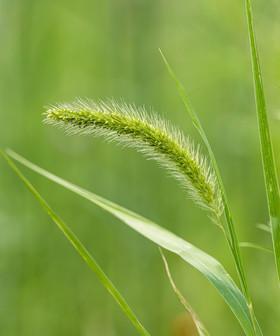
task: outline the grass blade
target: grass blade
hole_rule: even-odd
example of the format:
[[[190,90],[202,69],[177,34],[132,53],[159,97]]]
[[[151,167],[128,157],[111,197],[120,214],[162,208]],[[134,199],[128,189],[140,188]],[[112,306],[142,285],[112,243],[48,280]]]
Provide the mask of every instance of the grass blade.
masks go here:
[[[256,103],[261,149],[263,168],[265,180],[270,220],[272,231],[273,246],[277,271],[279,280],[280,282],[280,194],[275,162],[274,157],[269,125],[268,120],[266,104],[263,85],[258,52],[255,35],[251,1],[250,0],[246,0],[246,9],[251,55],[252,66],[254,82],[255,97]]]
[[[204,275],[208,280],[218,291],[230,308],[238,320],[246,335],[263,335],[257,325],[257,332],[255,332],[254,327],[251,320],[250,311],[245,297],[221,264],[215,259],[201,250],[174,234],[139,215],[132,212],[93,193],[77,186],[37,166],[10,150],[7,152],[11,157],[25,166],[54,182],[90,201],[101,208],[110,213],[122,222],[149,240],[161,247],[180,256],[183,260],[192,266]]]
[[[90,253],[82,243],[67,225],[52,209],[35,188],[29,181],[21,172],[10,158],[4,153],[0,151],[0,153],[7,162],[11,168],[35,197],[45,211],[62,232],[67,239],[89,267],[97,276],[102,285],[103,285],[112,296],[121,308],[124,313],[134,326],[140,335],[146,336],[150,336],[150,335],[143,326],[127,303],[123,297],[110,280],[95,260]]]
[[[163,261],[166,273],[172,288],[178,299],[185,309],[190,315],[196,327],[199,336],[210,336],[209,332],[206,329],[194,310],[179,290],[176,285],[171,274],[167,259],[166,258],[161,248],[159,248],[160,253]]]
[[[252,302],[248,288],[247,279],[243,263],[238,239],[231,211],[223,182],[219,168],[213,151],[205,131],[196,112],[192,107],[183,85],[179,80],[163,53],[159,50],[165,65],[169,73],[176,85],[177,90],[186,110],[190,117],[194,125],[201,137],[207,149],[211,162],[211,164],[215,172],[221,193],[222,202],[226,221],[226,228],[222,223],[220,218],[217,218],[218,226],[222,229],[234,259],[242,290],[247,299],[250,310],[252,323],[255,324],[255,319]],[[254,327],[257,331],[257,326]]]
[[[222,200],[224,207],[225,214],[227,222],[227,228],[226,237],[235,260],[236,266],[244,294],[248,297],[248,291],[246,278],[240,252],[237,235],[234,227],[233,220],[222,179],[215,156],[205,131],[196,112],[192,107],[184,88],[184,87],[177,77],[174,71],[171,67],[169,63],[164,55],[160,49],[161,55],[169,73],[175,82],[177,90],[187,112],[191,118],[194,126],[197,130],[201,137],[205,145],[207,150],[213,167],[216,174],[220,189],[221,189]]]

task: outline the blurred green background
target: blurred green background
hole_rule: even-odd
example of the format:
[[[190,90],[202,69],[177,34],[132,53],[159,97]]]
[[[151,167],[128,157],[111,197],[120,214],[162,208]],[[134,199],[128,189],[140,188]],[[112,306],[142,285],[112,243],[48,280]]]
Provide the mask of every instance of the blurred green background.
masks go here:
[[[195,140],[199,141],[160,57],[158,47],[162,49],[188,90],[189,95],[207,130],[221,168],[241,240],[248,240],[270,247],[270,236],[256,228],[256,224],[268,221],[260,159],[243,0],[175,0],[61,0],[55,1],[33,0],[0,0],[0,147],[9,147],[53,172],[152,219],[218,258],[236,279],[231,257],[222,236],[201,210],[194,206],[177,184],[152,162],[147,162],[138,153],[89,137],[68,137],[58,130],[42,124],[43,106],[56,102],[73,101],[76,97],[103,98],[112,97],[141,105],[152,106],[155,111],[178,126]],[[10,170],[4,161],[0,159],[0,335],[10,336],[137,335],[111,298],[18,179]],[[157,248],[113,218],[80,198],[29,172],[24,170],[43,195],[80,237],[134,309],[152,335],[163,336],[169,335],[186,336],[188,332],[178,331],[184,323],[184,312],[170,288]],[[278,0],[255,0],[254,5],[258,37],[276,156],[279,163],[280,137],[279,109],[280,105],[280,5]],[[242,335],[241,329],[222,299],[203,277],[176,257],[168,255],[172,271],[179,287],[199,314],[213,335]],[[266,335],[279,335],[280,298],[272,255],[252,250],[243,250],[257,315]]]

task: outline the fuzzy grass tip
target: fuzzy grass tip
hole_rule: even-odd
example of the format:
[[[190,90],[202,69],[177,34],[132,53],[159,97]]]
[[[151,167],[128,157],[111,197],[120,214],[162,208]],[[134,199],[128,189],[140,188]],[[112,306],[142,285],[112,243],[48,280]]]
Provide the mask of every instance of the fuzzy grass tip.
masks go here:
[[[188,191],[190,196],[202,207],[207,209],[216,217],[220,217],[222,213],[222,205],[220,192],[217,183],[216,178],[205,159],[200,152],[199,148],[194,146],[192,142],[179,131],[157,116],[147,113],[143,107],[137,108],[133,105],[124,104],[120,104],[113,102],[103,102],[97,103],[90,101],[78,101],[72,104],[60,104],[49,107],[45,113],[45,122],[54,125],[64,128],[68,134],[88,134],[98,136],[103,136],[106,140],[115,141],[129,147],[133,147],[150,159],[156,160],[162,166],[168,169],[172,174]]]

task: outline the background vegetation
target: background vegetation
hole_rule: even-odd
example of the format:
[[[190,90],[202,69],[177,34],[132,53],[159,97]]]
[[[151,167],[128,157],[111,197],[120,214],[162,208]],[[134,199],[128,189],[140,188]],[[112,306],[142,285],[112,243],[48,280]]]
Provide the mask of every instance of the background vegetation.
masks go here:
[[[94,99],[112,97],[150,106],[177,125],[193,138],[197,138],[158,52],[160,46],[185,84],[213,144],[225,181],[241,240],[248,240],[269,246],[271,237],[256,228],[256,223],[266,223],[267,213],[256,122],[246,22],[243,0],[207,1],[121,0],[89,1],[0,0],[0,109],[1,113],[0,134],[1,147],[9,146],[41,166],[142,214],[182,236],[221,260],[235,277],[234,268],[223,238],[204,213],[185,198],[185,193],[152,162],[145,161],[139,154],[88,137],[67,137],[55,129],[42,125],[42,106],[55,101],[71,101],[76,97],[90,97]],[[0,292],[0,334],[12,335],[135,335],[134,331],[116,305],[76,254],[2,160],[0,164]],[[86,244],[137,313],[147,328],[155,335],[185,335],[176,331],[185,320],[183,310],[171,291],[157,248],[90,204],[28,171],[27,173],[38,188]],[[277,0],[263,1],[254,1],[257,31],[276,156],[279,163],[280,137],[279,127],[280,85],[279,4]],[[170,265],[177,283],[214,335],[241,335],[240,327],[214,289],[199,274],[177,258],[170,255]],[[243,250],[257,315],[266,335],[278,335],[280,308],[278,304],[280,297],[273,259],[264,253],[251,250]]]

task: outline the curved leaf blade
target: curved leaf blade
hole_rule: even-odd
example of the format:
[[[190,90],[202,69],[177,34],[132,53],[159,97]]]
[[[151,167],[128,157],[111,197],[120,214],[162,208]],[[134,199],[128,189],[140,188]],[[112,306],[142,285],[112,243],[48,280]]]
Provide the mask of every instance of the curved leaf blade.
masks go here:
[[[21,172],[10,158],[4,153],[0,152],[11,168],[35,197],[42,207],[52,220],[58,227],[66,238],[89,267],[96,275],[101,283],[107,290],[115,300],[122,310],[123,312],[131,322],[140,335],[145,336],[151,336],[138,319],[126,301],[93,257],[87,249],[73,232],[68,226],[52,209],[40,194],[24,175]]]
[[[216,175],[219,186],[221,193],[225,216],[227,225],[226,230],[224,230],[225,236],[229,246],[234,259],[242,290],[247,299],[248,302],[251,302],[250,294],[249,293],[246,274],[244,268],[243,262],[240,249],[238,242],[238,238],[226,192],[223,181],[217,161],[211,145],[197,113],[193,108],[183,85],[178,78],[161,50],[159,50],[164,63],[171,77],[174,81],[176,86],[177,91],[182,101],[185,108],[191,119],[194,126],[198,132],[208,152],[211,163]],[[252,319],[253,317],[253,311],[251,311]]]
[[[249,309],[245,297],[221,264],[215,259],[206,253],[179,237],[149,220],[112,202],[105,199],[91,192],[77,186],[45,170],[30,162],[9,149],[8,153],[12,158],[41,175],[90,201],[113,215],[134,230],[159,246],[176,254],[204,275],[209,281],[218,291],[230,308],[238,320],[246,335],[256,335],[251,321]],[[257,335],[262,335],[258,329]]]

